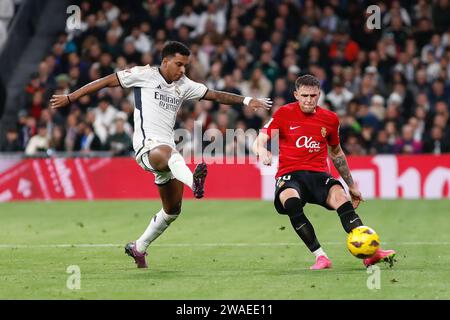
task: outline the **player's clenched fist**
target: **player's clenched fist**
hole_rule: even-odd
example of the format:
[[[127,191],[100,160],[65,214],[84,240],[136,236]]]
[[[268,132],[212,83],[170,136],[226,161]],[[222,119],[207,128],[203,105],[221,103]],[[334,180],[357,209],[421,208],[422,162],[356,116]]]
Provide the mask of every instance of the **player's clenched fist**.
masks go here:
[[[269,166],[272,164],[272,153],[269,151],[265,149],[263,149],[259,151],[258,154],[264,165]]]
[[[358,207],[361,201],[365,201],[364,200],[360,191],[356,188],[349,188],[349,192],[352,200],[352,204],[355,209]]]
[[[67,95],[53,95],[51,99],[50,100],[50,104],[51,108],[58,108],[63,107],[69,104],[70,102],[69,96]]]
[[[272,107],[272,102],[270,98],[252,98],[249,103],[248,106],[254,108],[255,110],[260,108],[269,109]]]

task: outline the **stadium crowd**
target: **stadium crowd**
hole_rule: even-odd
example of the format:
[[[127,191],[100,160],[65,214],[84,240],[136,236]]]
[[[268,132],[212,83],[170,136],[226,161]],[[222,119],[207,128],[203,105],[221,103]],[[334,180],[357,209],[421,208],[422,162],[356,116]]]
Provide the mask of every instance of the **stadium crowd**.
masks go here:
[[[191,47],[192,53],[188,76],[193,80],[204,83],[210,88],[255,97],[271,97],[274,102],[272,110],[255,112],[248,107],[219,105],[203,100],[186,103],[179,113],[175,127],[193,131],[195,122],[199,120],[206,131],[212,141],[228,129],[259,129],[281,105],[293,101],[294,82],[299,75],[307,73],[315,75],[322,83],[321,105],[339,114],[341,143],[346,153],[353,155],[442,153],[450,152],[449,104],[450,100],[450,0],[388,1],[237,0],[204,1],[146,0],[123,1],[81,1],[82,21],[80,28],[60,34],[48,54],[39,64],[24,91],[26,103],[18,107],[18,124],[7,129],[6,143],[0,146],[0,152],[24,151],[28,156],[40,151],[84,152],[107,150],[117,155],[132,154],[133,110],[133,92],[119,87],[104,89],[94,96],[85,96],[68,108],[55,110],[48,108],[51,94],[66,94],[93,80],[135,65],[160,64],[160,49],[167,40],[181,41]],[[368,29],[366,7],[373,3],[381,8],[381,29]],[[229,141],[228,149],[246,141]]]

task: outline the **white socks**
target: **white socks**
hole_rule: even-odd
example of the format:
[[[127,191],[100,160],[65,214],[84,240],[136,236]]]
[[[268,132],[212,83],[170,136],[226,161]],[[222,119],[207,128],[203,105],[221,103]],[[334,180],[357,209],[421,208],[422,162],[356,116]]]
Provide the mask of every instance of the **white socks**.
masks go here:
[[[193,183],[193,175],[189,168],[187,166],[185,162],[183,157],[178,153],[174,152],[168,161],[168,165],[174,177],[192,189]]]
[[[150,224],[140,238],[136,242],[136,247],[137,251],[141,253],[145,252],[148,246],[165,231],[172,221],[173,222],[179,215],[167,215],[162,208],[151,220]]]
[[[320,248],[316,250],[313,253],[315,256],[317,258],[320,256],[326,256],[328,258],[326,254],[322,248]]]

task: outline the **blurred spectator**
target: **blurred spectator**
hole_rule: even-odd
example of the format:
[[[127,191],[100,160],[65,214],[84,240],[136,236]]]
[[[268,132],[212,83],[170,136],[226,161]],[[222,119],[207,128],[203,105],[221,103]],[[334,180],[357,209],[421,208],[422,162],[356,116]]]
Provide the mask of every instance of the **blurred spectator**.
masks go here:
[[[12,0],[1,0],[0,3],[0,25],[2,25],[7,29],[9,24],[11,20],[14,16],[15,10],[14,4]],[[0,44],[0,49],[1,47],[1,42]]]
[[[422,150],[422,145],[420,141],[415,141],[414,138],[414,131],[410,124],[403,126],[402,131],[402,136],[398,139],[397,140],[394,145],[394,152],[398,154],[417,154],[421,152]]]
[[[427,2],[429,1],[425,0],[419,0],[415,6],[414,4],[413,10],[414,8],[413,15],[415,21],[425,18],[427,18],[431,19],[432,15],[432,10],[428,3]]]
[[[227,113],[223,111],[219,111],[216,116],[216,120],[217,128],[221,133],[224,138],[225,138],[226,134],[226,129],[231,127],[229,123],[229,119]]]
[[[373,149],[375,139],[375,135],[376,131],[373,126],[368,125],[364,125],[362,128],[361,133],[361,144],[365,151],[368,151]]]
[[[413,130],[413,140],[416,141],[421,141],[424,134],[424,127],[421,126],[419,120],[415,117],[411,117],[410,119],[409,117],[408,124],[411,126]]]
[[[141,53],[145,53],[150,52],[152,48],[152,44],[151,40],[146,34],[142,32],[139,26],[136,26],[132,28],[131,35],[127,36],[124,41],[133,43],[133,44],[137,51]]]
[[[450,15],[450,1],[446,0],[436,0],[438,1],[433,1],[432,10],[432,16],[435,27],[438,31],[443,31],[447,29],[450,25],[450,21],[448,18]]]
[[[380,130],[377,134],[376,140],[372,147],[370,151],[370,153],[374,155],[379,154],[389,154],[393,153],[393,145],[389,144],[387,131],[383,130]]]
[[[289,101],[290,100],[292,96],[292,92],[289,92],[285,78],[277,78],[274,85],[273,90],[270,96],[274,100],[277,98],[281,98],[285,101]]]
[[[424,143],[423,150],[424,152],[438,155],[444,153],[449,153],[450,151],[450,143],[449,139],[444,137],[443,131],[441,127],[437,126],[433,126],[430,137],[427,138]]]
[[[243,36],[244,44],[253,59],[258,59],[260,54],[260,45],[256,38],[256,34],[254,28],[251,26],[245,26],[243,29]]]
[[[442,79],[438,79],[433,82],[430,93],[428,95],[428,99],[430,103],[430,111],[434,112],[436,103],[440,101],[445,102],[448,106],[450,103],[450,91],[449,89],[445,87],[445,83]]]
[[[129,155],[132,151],[132,141],[129,135],[125,131],[124,123],[125,124],[124,120],[117,118],[115,121],[115,125],[116,129],[114,134],[108,137],[106,144],[106,150],[112,151],[115,156],[124,156]]]
[[[65,148],[64,133],[64,129],[60,126],[54,126],[51,131],[51,135],[49,145],[49,149],[50,149],[57,152],[62,152],[66,150]]]
[[[343,147],[347,154],[352,155],[364,155],[365,153],[360,142],[357,135],[350,135],[344,143]]]
[[[19,114],[19,120],[18,124],[20,130],[19,135],[22,146],[25,149],[31,137],[37,133],[37,122],[35,118],[28,115],[26,111],[20,111]]]
[[[222,76],[222,63],[218,61],[216,61],[216,62],[212,64],[209,77],[206,80],[206,86],[214,90],[219,90],[224,87],[224,80]]]
[[[368,105],[364,104],[360,104],[359,109],[357,113],[357,119],[359,123],[363,126],[367,127],[371,127],[377,130],[379,129],[381,125],[381,121],[371,112]]]
[[[431,38],[433,33],[433,24],[430,18],[422,17],[419,21],[416,29],[414,33],[413,32],[413,36],[417,43],[417,48],[418,46],[419,50],[423,48],[428,42]]]
[[[331,5],[326,5],[323,10],[323,16],[320,21],[320,27],[325,30],[330,32],[334,32],[336,29],[338,25],[339,20],[337,15],[335,14],[334,9]]]
[[[124,124],[123,123],[124,129],[124,131],[131,137],[133,134],[133,128],[129,122],[128,121],[128,117],[126,113],[122,111],[118,111],[115,115],[114,120],[120,119],[123,120]],[[113,125],[109,127],[108,135],[112,135],[116,133],[116,128],[118,127]]]
[[[179,27],[184,26],[188,27],[190,32],[192,32],[197,27],[199,19],[198,15],[194,12],[192,6],[188,4],[188,5],[184,6],[183,10],[183,14],[179,16],[175,19],[175,28],[181,28]]]
[[[41,113],[44,107],[43,94],[42,92],[38,91],[33,94],[31,103],[32,104],[27,107],[29,114],[33,117],[38,121],[41,117]]]
[[[25,154],[28,156],[32,156],[37,154],[39,152],[45,152],[48,150],[49,146],[49,139],[47,129],[48,128],[44,125],[39,125],[37,134],[32,137],[31,138],[28,143],[25,150]]]
[[[204,34],[208,23],[213,23],[213,30],[221,34],[225,33],[226,23],[226,14],[224,9],[218,9],[216,3],[212,2],[208,4],[207,11],[202,13],[197,21],[195,32],[191,36],[195,37],[200,36]]]
[[[398,140],[399,134],[396,125],[394,121],[387,121],[385,124],[385,129],[388,139],[388,144],[392,145],[393,146],[396,142]]]
[[[341,26],[334,35],[333,40],[331,43],[330,48],[329,55],[331,59],[337,62],[344,63],[351,63],[355,61],[358,55],[360,49],[358,44],[349,37],[349,31],[345,27]]]
[[[277,64],[272,58],[271,46],[267,45],[265,51],[262,52],[260,59],[256,64],[255,67],[261,69],[264,74],[271,82],[273,84],[278,75],[279,71],[278,65]],[[266,44],[270,44],[269,42],[266,42]]]
[[[118,7],[114,5],[113,5],[111,1],[104,1],[102,5],[102,8],[107,18],[110,23],[119,17],[120,11]]]
[[[251,128],[257,130],[261,128],[262,123],[262,119],[255,114],[255,111],[248,107],[244,107],[243,109],[243,113],[240,117],[239,120],[240,120],[244,123],[247,128]]]
[[[194,107],[193,111],[191,115],[192,120],[200,124],[202,128],[202,129],[206,129],[210,124],[213,121],[211,112],[210,112],[212,108],[212,102],[210,101],[199,101],[194,104]]]
[[[80,122],[78,126],[78,133],[75,142],[74,147],[74,151],[80,151],[83,153],[87,153],[93,151],[97,151],[102,150],[102,144],[100,140],[94,131],[92,125],[84,122]]]
[[[35,93],[40,92],[41,94],[45,93],[45,87],[41,82],[39,77],[39,73],[36,72],[31,74],[29,84],[26,86],[25,91],[26,100],[25,103],[29,107],[32,103],[33,97]]]
[[[67,117],[66,126],[66,133],[64,145],[65,145],[66,151],[70,151],[68,152],[74,151],[74,147],[76,139],[78,132],[77,126],[78,122],[77,117],[74,113],[72,113]]]
[[[117,111],[110,103],[110,98],[105,96],[99,100],[98,105],[94,110],[95,118],[95,122],[94,124],[95,130],[103,144],[105,143],[108,137],[108,133],[113,124]]]
[[[272,85],[268,79],[265,76],[260,68],[255,68],[250,79],[242,84],[242,93],[244,96],[261,97],[268,97],[272,89]]]
[[[411,18],[407,10],[401,6],[400,2],[396,0],[397,1],[392,1],[391,6],[388,12],[384,15],[383,20],[383,24],[386,25],[391,25],[395,23],[394,21],[396,18],[400,19],[400,22],[408,27],[411,26]]]
[[[241,91],[238,87],[234,78],[233,75],[229,74],[228,74],[224,76],[224,84],[221,90],[239,95],[242,95]],[[240,112],[241,112],[242,106],[240,105],[233,105],[232,108],[237,111]]]
[[[327,99],[331,102],[334,109],[333,111],[339,114],[344,114],[346,111],[346,106],[348,102],[352,99],[354,95],[348,89],[344,87],[344,84],[342,80],[336,77],[333,81],[333,89],[326,95],[326,99]]]
[[[384,105],[385,99],[380,95],[374,95],[371,100],[371,104],[369,108],[369,112],[375,116],[379,121],[383,121],[385,116],[385,112],[386,110]]]
[[[8,128],[6,134],[6,139],[0,146],[0,151],[5,152],[17,152],[22,151],[24,150],[19,139],[18,131],[14,128]]]

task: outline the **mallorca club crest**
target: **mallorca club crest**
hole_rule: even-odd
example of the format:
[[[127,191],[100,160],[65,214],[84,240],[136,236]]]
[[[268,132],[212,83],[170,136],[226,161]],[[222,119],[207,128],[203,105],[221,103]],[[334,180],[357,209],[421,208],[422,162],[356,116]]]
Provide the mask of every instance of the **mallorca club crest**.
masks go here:
[[[321,129],[321,133],[322,137],[324,137],[325,139],[327,132],[327,131],[325,127],[322,127]]]

